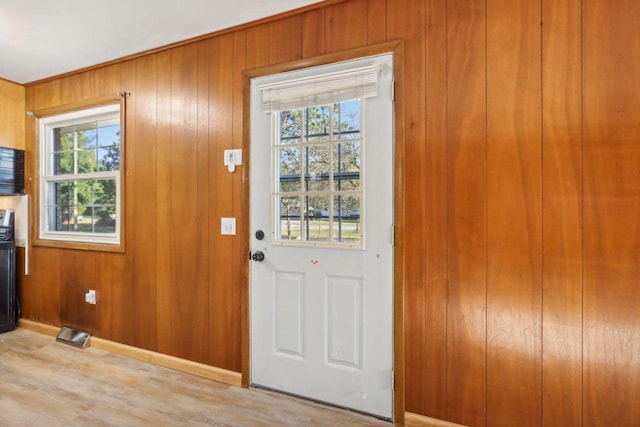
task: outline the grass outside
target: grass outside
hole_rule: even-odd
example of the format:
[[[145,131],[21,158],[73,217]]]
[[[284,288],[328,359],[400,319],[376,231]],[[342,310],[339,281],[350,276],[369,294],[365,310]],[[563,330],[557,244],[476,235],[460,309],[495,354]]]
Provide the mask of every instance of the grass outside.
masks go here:
[[[329,218],[317,219],[309,219],[302,221],[298,218],[293,219],[282,219],[280,229],[281,233],[280,237],[282,241],[301,239],[301,226],[305,227],[306,240],[314,242],[331,242],[330,229],[331,226]],[[360,221],[355,219],[342,219],[341,221],[333,220],[333,243],[343,243],[358,244],[361,239]]]

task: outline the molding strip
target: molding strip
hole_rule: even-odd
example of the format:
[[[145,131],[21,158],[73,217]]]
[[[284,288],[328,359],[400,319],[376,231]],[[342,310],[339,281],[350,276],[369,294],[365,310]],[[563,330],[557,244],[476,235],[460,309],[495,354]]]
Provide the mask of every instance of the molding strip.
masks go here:
[[[408,412],[405,412],[405,427],[466,427],[460,424],[453,423],[438,419],[424,416]]]

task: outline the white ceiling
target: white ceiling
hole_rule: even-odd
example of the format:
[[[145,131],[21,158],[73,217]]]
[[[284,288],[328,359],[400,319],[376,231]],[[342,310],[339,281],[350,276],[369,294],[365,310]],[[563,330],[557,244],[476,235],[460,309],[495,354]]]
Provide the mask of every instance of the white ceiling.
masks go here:
[[[315,3],[321,0],[50,0],[0,0],[0,77],[19,83],[27,83],[94,65],[170,44]]]

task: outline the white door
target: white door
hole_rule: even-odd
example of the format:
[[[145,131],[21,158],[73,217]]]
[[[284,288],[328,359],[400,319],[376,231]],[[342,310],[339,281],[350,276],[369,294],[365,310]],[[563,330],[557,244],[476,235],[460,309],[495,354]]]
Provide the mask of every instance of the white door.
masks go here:
[[[252,258],[250,272],[251,375],[252,384],[388,418],[392,418],[393,316],[393,151],[392,54],[258,78],[252,81],[251,124],[250,217]],[[298,107],[287,104],[272,112],[265,112],[261,89],[285,81],[302,81],[364,67],[377,70],[377,95],[369,93],[363,98]]]

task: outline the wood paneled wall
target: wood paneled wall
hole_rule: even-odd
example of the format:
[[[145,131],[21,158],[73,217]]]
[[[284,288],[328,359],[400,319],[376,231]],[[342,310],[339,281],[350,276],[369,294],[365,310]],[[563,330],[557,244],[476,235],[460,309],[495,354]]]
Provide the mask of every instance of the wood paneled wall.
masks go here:
[[[24,122],[25,112],[25,90],[24,86],[5,80],[0,79],[0,147],[6,147],[20,149],[24,149],[25,135],[25,126]]]
[[[222,150],[242,146],[242,70],[398,39],[404,39],[404,116],[401,124],[405,138],[405,321],[406,411],[472,426],[525,426],[636,425],[640,417],[640,219],[640,31],[640,2],[621,0],[614,5],[604,0],[348,0],[235,30],[167,50],[32,85],[26,89],[26,110],[37,110],[111,94],[121,90],[132,91],[127,108],[126,254],[111,254],[33,247],[29,272],[20,289],[26,319],[90,329],[97,336],[237,371],[241,370],[240,299],[247,259],[247,215],[241,204],[246,190],[240,174],[229,174],[222,165]],[[241,218],[236,237],[219,235],[219,219],[228,216]],[[82,299],[89,288],[98,290],[98,306],[88,306]],[[27,147],[33,151],[33,128],[27,127]]]

